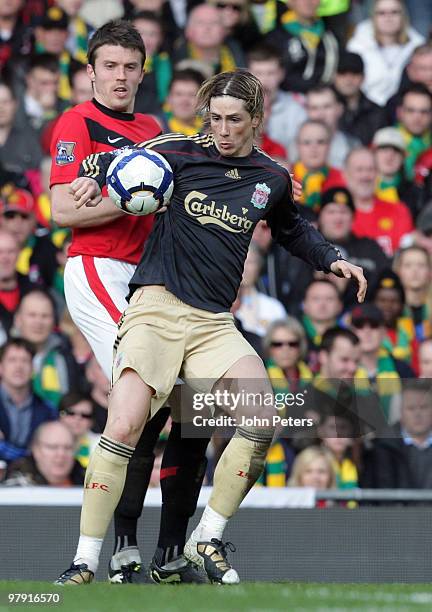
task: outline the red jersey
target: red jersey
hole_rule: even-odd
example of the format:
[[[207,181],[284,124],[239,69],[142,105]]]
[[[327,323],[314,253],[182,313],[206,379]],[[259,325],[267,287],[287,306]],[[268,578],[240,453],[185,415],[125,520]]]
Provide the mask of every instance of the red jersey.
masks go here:
[[[51,142],[52,167],[50,185],[71,183],[77,176],[80,164],[85,157],[94,153],[109,151],[153,138],[161,133],[160,126],[153,118],[140,113],[135,114],[118,112],[105,107],[94,99],[76,106],[64,113],[56,123]],[[69,256],[86,255],[116,259],[130,263],[138,263],[142,253],[144,243],[153,225],[153,215],[139,217],[126,214],[112,222],[98,226],[73,229],[72,242],[68,252]],[[102,195],[107,195],[106,187]]]
[[[356,210],[352,228],[353,234],[358,237],[367,237],[376,240],[388,257],[392,257],[394,253],[399,247],[400,242],[403,236],[412,232],[414,228],[412,218],[409,210],[406,205],[400,202],[396,203],[390,203],[374,198],[374,206],[368,211]]]

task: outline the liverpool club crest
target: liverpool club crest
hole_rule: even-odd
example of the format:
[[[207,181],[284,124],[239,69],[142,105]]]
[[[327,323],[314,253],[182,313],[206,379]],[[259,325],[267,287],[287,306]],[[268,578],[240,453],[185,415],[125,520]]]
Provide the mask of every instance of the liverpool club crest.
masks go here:
[[[271,190],[265,183],[259,183],[255,185],[255,190],[251,198],[251,202],[256,208],[263,209],[266,207],[269,197]]]

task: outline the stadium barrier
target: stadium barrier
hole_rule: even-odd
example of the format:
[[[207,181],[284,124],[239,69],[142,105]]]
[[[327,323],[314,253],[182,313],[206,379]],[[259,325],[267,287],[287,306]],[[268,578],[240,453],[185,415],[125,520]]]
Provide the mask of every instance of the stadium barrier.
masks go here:
[[[409,490],[376,490],[316,491],[312,489],[274,489],[256,488],[251,491],[238,513],[231,521],[225,537],[235,543],[237,550],[231,558],[244,581],[382,582],[430,583],[432,575],[432,542],[431,513],[432,491]],[[41,487],[18,488],[0,487],[0,517],[1,531],[0,580],[53,580],[69,563],[74,553],[79,529],[79,517],[82,494],[81,488],[57,489]],[[156,545],[161,501],[160,490],[153,489],[148,492],[145,511],[139,525],[140,543],[144,564],[148,563]],[[112,527],[104,545],[97,580],[105,580],[113,542]],[[191,528],[195,525],[209,496],[210,488],[202,488],[197,514],[191,522]],[[356,500],[359,504],[370,503],[352,509],[339,505],[349,500]],[[317,500],[333,501],[333,507],[315,508]]]

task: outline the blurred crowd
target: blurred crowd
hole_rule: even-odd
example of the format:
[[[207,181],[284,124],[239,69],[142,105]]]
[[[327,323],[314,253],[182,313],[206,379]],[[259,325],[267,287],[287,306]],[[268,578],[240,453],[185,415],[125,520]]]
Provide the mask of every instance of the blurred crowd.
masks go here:
[[[51,222],[49,185],[51,136],[57,117],[68,109],[93,97],[86,69],[87,42],[93,31],[108,20],[123,17],[135,23],[147,49],[146,74],[138,90],[135,111],[154,114],[165,132],[197,133],[204,125],[195,112],[196,94],[202,82],[214,73],[245,67],[262,81],[265,92],[265,122],[256,144],[290,170],[303,189],[298,208],[348,260],[363,267],[369,284],[366,304],[357,305],[354,283],[315,271],[275,243],[264,221],[255,228],[239,294],[232,308],[238,327],[264,359],[275,393],[313,392],[304,412],[314,420],[311,431],[282,436],[272,445],[260,484],[267,486],[429,488],[432,484],[432,405],[430,391],[432,360],[432,3],[424,0],[190,0],[2,0],[0,6],[0,479],[11,485],[40,484],[66,487],[82,483],[88,457],[105,423],[109,383],[67,311],[63,289],[63,271],[71,232]],[[208,450],[213,468],[226,440],[216,436]]]

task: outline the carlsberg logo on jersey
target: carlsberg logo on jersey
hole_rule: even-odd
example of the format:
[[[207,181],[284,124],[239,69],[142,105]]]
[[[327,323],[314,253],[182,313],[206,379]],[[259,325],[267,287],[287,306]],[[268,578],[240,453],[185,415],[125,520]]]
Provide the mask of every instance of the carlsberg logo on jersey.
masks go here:
[[[231,213],[225,204],[218,208],[214,200],[208,203],[203,203],[208,196],[206,194],[196,191],[192,191],[185,197],[184,204],[187,213],[197,218],[198,222],[203,225],[211,224],[215,224],[232,233],[248,233],[253,226],[253,222],[245,216],[249,209],[242,208],[243,216],[236,215]]]

